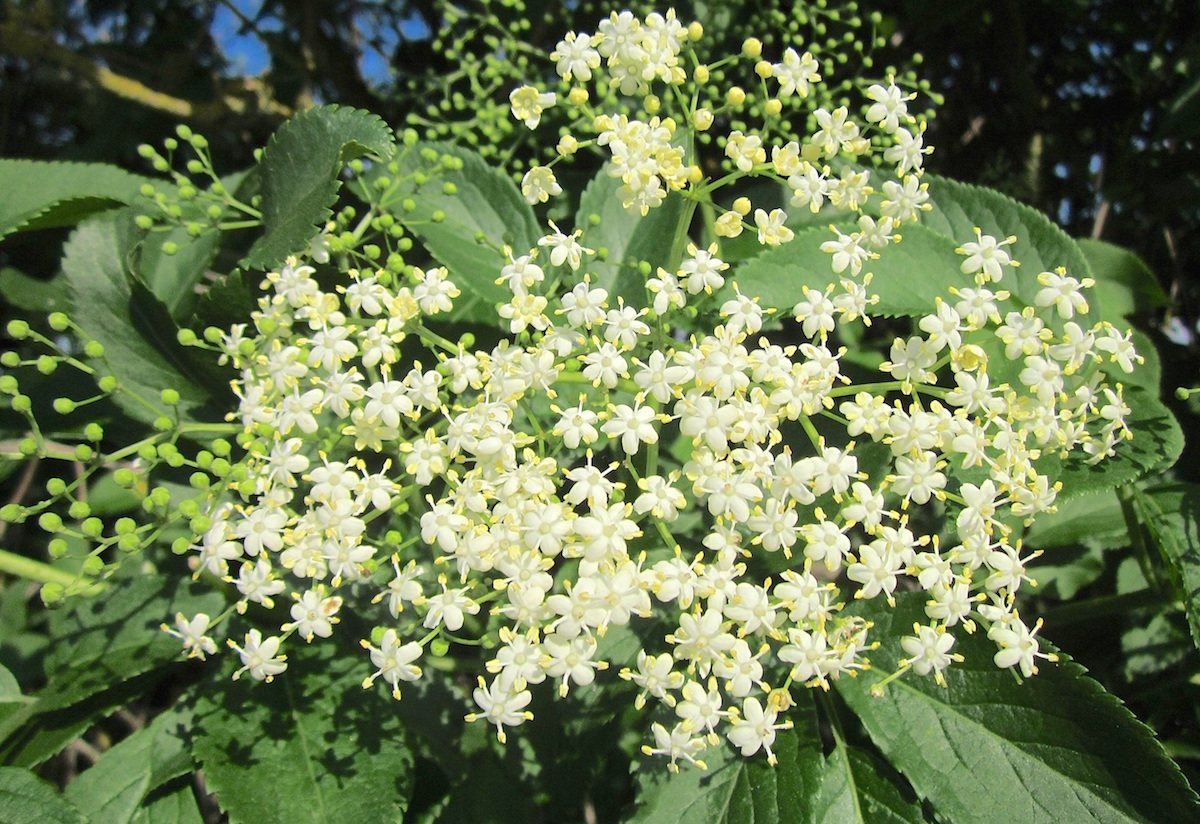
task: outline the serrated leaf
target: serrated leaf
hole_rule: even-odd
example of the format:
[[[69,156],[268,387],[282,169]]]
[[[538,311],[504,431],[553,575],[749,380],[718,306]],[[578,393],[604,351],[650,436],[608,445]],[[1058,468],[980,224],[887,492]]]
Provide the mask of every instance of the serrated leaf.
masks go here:
[[[1079,456],[1073,455],[1066,461],[1061,463],[1062,469],[1058,472],[1059,459],[1055,456],[1048,456],[1037,463],[1038,469],[1063,482],[1062,499],[1109,490],[1170,467],[1178,460],[1184,445],[1183,432],[1173,414],[1157,397],[1157,392],[1133,384],[1124,388],[1123,399],[1131,411],[1125,421],[1135,435],[1132,440],[1118,442],[1114,454],[1097,465],[1089,465]]]
[[[881,250],[879,258],[866,264],[862,272],[873,275],[867,290],[880,299],[869,311],[872,316],[891,317],[920,317],[935,311],[935,298],[951,299],[950,288],[969,286],[973,282],[957,268],[961,258],[955,252],[956,242],[921,226],[913,225],[902,228],[903,239]],[[837,237],[829,227],[817,227],[798,232],[792,241],[748,260],[736,270],[733,277],[743,294],[758,297],[762,306],[788,312],[803,298],[805,287],[822,292],[840,281],[831,268],[832,255],[820,250],[821,244]],[[852,224],[834,224],[843,232],[851,231]]]
[[[0,238],[15,231],[73,225],[97,212],[134,203],[139,196],[139,188],[150,180],[107,164],[9,159],[0,159],[0,189],[5,195],[0,201]]]
[[[138,329],[132,284],[137,280],[129,268],[129,260],[139,235],[129,214],[100,215],[80,225],[71,235],[65,246],[62,267],[75,309],[73,320],[92,338],[104,345],[107,363],[122,385],[143,399],[139,401],[122,392],[115,393],[114,398],[134,419],[149,422],[167,411],[158,398],[162,389],[174,387],[181,395],[180,412],[189,416],[207,401],[207,393],[197,385],[193,377],[182,371],[177,359],[172,359],[179,345],[173,343],[165,350],[147,340]]]
[[[345,163],[354,158],[369,154],[384,159],[390,158],[394,150],[394,136],[385,122],[376,115],[357,109],[329,105],[311,108],[297,114],[279,128],[264,149],[258,168],[264,234],[255,242],[242,262],[243,267],[262,269],[280,263],[289,255],[303,251],[328,219],[340,188],[340,173]]]
[[[149,792],[171,779],[191,772],[192,762],[184,742],[189,713],[185,710],[165,712],[110,749],[93,765],[68,785],[63,794],[79,809],[88,810],[89,824],[129,824]]]
[[[46,824],[50,822],[57,824],[87,824],[87,819],[49,784],[28,770],[8,766],[0,768],[0,820],[7,824]]]
[[[704,771],[682,764],[679,773],[669,773],[661,761],[650,760],[643,764],[638,776],[639,789],[637,807],[627,822],[633,824],[765,824],[809,821],[820,791],[823,761],[813,702],[801,699],[798,706],[788,712],[795,722],[793,730],[779,731],[773,748],[779,763],[773,768],[761,752],[749,759],[725,742],[705,750],[702,756],[708,768]]]
[[[214,681],[201,690],[194,709],[193,754],[204,770],[207,786],[234,823],[275,824],[339,824],[343,822],[392,824],[405,813],[411,788],[413,759],[392,699],[381,689],[362,689],[362,678],[367,667],[362,658],[328,643],[306,646],[298,642],[288,648],[288,670],[267,686],[248,677],[234,682],[229,676],[237,661],[226,660],[225,673],[214,673]]]
[[[1167,305],[1168,299],[1154,274],[1138,256],[1128,249],[1096,239],[1078,239],[1077,244],[1087,259],[1096,282],[1095,293],[1100,312],[1092,312],[1094,316],[1120,326],[1128,316],[1149,312]]]
[[[582,194],[575,220],[575,227],[583,230],[581,244],[598,252],[602,249],[608,250],[606,260],[592,259],[588,265],[592,285],[608,290],[611,303],[620,295],[627,302],[640,308],[645,302],[644,277],[638,270],[639,261],[650,262],[652,272],[667,264],[671,249],[671,240],[682,217],[684,199],[676,194],[670,195],[663,204],[644,215],[628,212],[621,204],[617,191],[623,184],[622,179],[609,176],[605,166],[588,185]],[[592,225],[591,215],[599,216],[599,224]]]
[[[887,768],[879,764],[867,753],[858,748],[846,745],[838,745],[826,760],[821,789],[813,821],[844,824],[918,824],[924,821],[919,806],[886,776]]]
[[[1200,485],[1182,483],[1146,490],[1134,490],[1134,501],[1141,519],[1168,560],[1174,566],[1183,591],[1183,601],[1194,644],[1200,649],[1200,525]]]
[[[946,670],[947,687],[909,673],[890,683],[881,697],[871,696],[871,687],[896,668],[903,655],[898,642],[915,621],[924,621],[924,593],[902,594],[894,611],[879,601],[857,602],[852,609],[875,623],[871,634],[883,643],[871,656],[873,669],[857,678],[840,678],[836,688],[890,763],[906,776],[918,794],[930,802],[939,816],[964,824],[1002,820],[1024,822],[1124,822],[1197,820],[1200,809],[1194,792],[1148,728],[1066,656],[1056,665],[1043,663],[1040,674],[1021,683],[992,663],[995,646],[979,631],[972,637],[959,630],[956,648],[967,659]]]
[[[1089,264],[1076,242],[1044,214],[997,191],[928,174],[924,179],[928,184],[930,211],[921,213],[919,225],[954,241],[958,245],[975,239],[975,228],[998,239],[1016,235],[1017,241],[1005,249],[1022,265],[1016,269],[1007,268],[999,287],[1011,292],[1014,298],[1024,305],[1034,305],[1034,298],[1041,287],[1036,276],[1043,271],[1065,266],[1072,276],[1080,279],[1091,274]],[[907,227],[901,227],[902,234],[911,230]]]
[[[543,233],[533,212],[510,177],[487,163],[482,157],[469,149],[442,143],[423,143],[409,149],[397,160],[402,178],[420,170],[433,171],[420,156],[422,149],[432,149],[440,155],[450,155],[462,161],[462,170],[440,171],[424,185],[414,190],[410,181],[394,187],[380,204],[401,214],[400,204],[406,198],[412,198],[417,208],[404,214],[405,226],[419,238],[438,263],[445,266],[462,294],[455,300],[454,319],[495,323],[496,317],[493,304],[511,298],[511,293],[495,282],[508,261],[500,250],[503,245],[511,245],[515,256],[526,255]],[[438,211],[444,212],[445,219],[435,223],[431,216]],[[444,184],[453,184],[456,193],[450,195],[443,191]]]

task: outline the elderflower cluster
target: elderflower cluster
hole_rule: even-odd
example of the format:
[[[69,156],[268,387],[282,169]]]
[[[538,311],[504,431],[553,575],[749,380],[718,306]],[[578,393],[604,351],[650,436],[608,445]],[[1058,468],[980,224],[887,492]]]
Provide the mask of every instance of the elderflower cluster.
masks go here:
[[[871,319],[871,265],[923,211],[922,140],[899,88],[871,88],[864,126],[844,109],[815,111],[816,129],[804,139],[767,147],[758,136],[732,129],[724,146],[729,184],[751,173],[781,182],[799,212],[832,207],[858,216],[855,231],[828,239],[829,287],[806,289],[785,320],[739,289],[719,244],[680,243],[680,259],[652,274],[644,295],[614,294],[596,275],[599,257],[578,228],[566,233],[555,225],[529,249],[505,249],[496,344],[446,339],[433,330],[463,291],[445,268],[412,268],[405,279],[353,268],[332,279],[298,258],[269,275],[251,323],[230,328],[220,345],[234,369],[243,457],[226,484],[213,486],[206,528],[192,545],[196,570],[231,582],[247,605],[288,607],[277,635],[252,630],[234,647],[250,677],[269,681],[286,669],[286,645],[331,637],[347,607],[379,627],[362,645],[373,669],[363,686],[382,681],[396,698],[422,674],[422,656],[483,650],[471,716],[494,726],[500,739],[533,716],[534,688],[545,682],[564,698],[616,667],[639,709],[652,700],[660,714],[645,753],[702,765],[704,750],[726,739],[747,756],[771,751],[795,689],[820,687],[869,667],[872,624],[844,608],[851,599],[893,599],[901,591],[923,591],[928,621],[903,638],[901,670],[943,679],[959,632],[983,630],[996,645],[995,664],[1031,676],[1045,654],[1014,600],[1030,580],[1016,525],[1052,508],[1058,491],[1038,461],[1078,449],[1101,461],[1129,434],[1120,385],[1107,383],[1101,361],[1130,371],[1137,357],[1127,336],[1104,324],[1082,328],[1090,282],[1059,271],[1041,273],[1034,305],[1019,308],[998,285],[1013,266],[1011,239],[977,235],[961,247],[963,284],[937,299],[912,336],[896,339],[876,381],[856,387],[843,370],[839,333]],[[578,143],[603,150],[625,208],[644,215],[672,191],[712,198],[687,141],[699,112],[683,111],[678,119],[597,113]],[[596,34],[568,34],[553,56],[562,77],[609,84],[646,102],[656,85],[684,84],[684,46],[702,34],[669,14],[638,20],[627,12],[602,22]],[[752,211],[762,245],[792,240],[785,209],[757,209],[740,197],[715,220],[715,235],[733,238]],[[820,80],[811,61],[791,51],[761,71],[791,101]],[[173,631],[194,656],[214,653],[209,618],[179,616]],[[513,92],[513,114],[530,126],[553,101],[532,88]],[[637,628],[641,646],[633,661],[609,660],[605,639]],[[544,173],[525,192],[552,195]]]

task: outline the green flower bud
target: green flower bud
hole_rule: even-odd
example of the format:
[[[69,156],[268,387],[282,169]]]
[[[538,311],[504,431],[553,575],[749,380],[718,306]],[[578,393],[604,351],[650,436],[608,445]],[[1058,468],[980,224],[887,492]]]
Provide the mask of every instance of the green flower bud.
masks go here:
[[[36,362],[36,367],[39,372],[44,375],[48,375],[52,374],[56,371],[58,364],[58,359],[49,355],[40,355]]]
[[[180,401],[180,395],[178,391],[173,389],[165,389],[161,391],[160,396],[162,403],[169,406],[176,406]]]
[[[76,460],[86,463],[94,458],[95,454],[95,450],[89,444],[78,444],[75,448],[74,453]]]
[[[81,530],[85,536],[94,539],[100,538],[103,532],[103,522],[98,517],[88,517],[81,525]]]
[[[21,414],[28,414],[31,410],[31,401],[28,396],[21,394],[17,394],[12,397],[11,406],[13,410]]]
[[[114,526],[114,532],[118,535],[124,535],[133,533],[136,529],[136,523],[132,518],[126,517],[122,517],[117,520]]]
[[[19,505],[14,503],[10,503],[0,507],[0,520],[9,523],[21,523],[24,519],[24,509]]]
[[[54,411],[61,415],[67,415],[73,412],[77,406],[75,400],[63,397],[54,399],[53,404]]]
[[[105,353],[105,348],[99,341],[93,340],[89,340],[85,345],[84,352],[87,357],[93,359],[98,359],[103,357]]]
[[[189,538],[181,537],[173,540],[171,547],[173,553],[177,555],[182,555],[189,551],[190,547],[190,543]]]
[[[113,476],[114,482],[118,484],[120,487],[128,489],[133,487],[137,482],[137,476],[134,471],[126,467],[122,467],[114,471]]]
[[[93,422],[84,427],[84,435],[89,441],[98,442],[103,438],[103,428],[98,424]]]
[[[105,375],[99,379],[97,383],[100,390],[106,394],[115,392],[119,386],[118,382],[115,376],[109,375]]]
[[[68,317],[65,313],[59,312],[54,312],[48,318],[49,324],[54,331],[61,332],[65,331],[69,328],[70,322]]]
[[[40,591],[40,595],[44,605],[49,608],[53,608],[61,604],[65,595],[65,590],[63,585],[55,582],[48,582],[43,584]]]
[[[174,423],[168,416],[159,416],[154,420],[152,425],[156,430],[165,432],[170,430],[174,427]]]
[[[68,513],[71,518],[75,520],[82,520],[90,515],[90,507],[85,501],[74,501],[68,509]]]
[[[15,340],[23,340],[28,336],[30,329],[29,325],[25,320],[11,320],[7,327],[8,334]]]
[[[38,520],[39,527],[44,531],[52,534],[57,532],[61,529],[63,525],[61,517],[55,513],[51,512],[46,512],[41,514]]]
[[[8,350],[0,354],[0,366],[10,369],[17,368],[20,364],[20,356],[16,351]],[[16,385],[16,379],[12,378],[14,389]]]

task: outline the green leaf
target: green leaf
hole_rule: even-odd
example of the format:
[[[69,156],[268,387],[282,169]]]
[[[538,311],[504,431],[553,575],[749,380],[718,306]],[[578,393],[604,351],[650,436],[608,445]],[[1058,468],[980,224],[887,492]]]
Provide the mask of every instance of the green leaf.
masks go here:
[[[673,193],[657,208],[650,210],[645,216],[625,210],[616,192],[623,184],[622,179],[609,176],[605,166],[588,185],[582,194],[575,220],[575,227],[583,230],[581,244],[596,251],[607,250],[606,260],[593,259],[588,266],[592,284],[608,290],[611,303],[620,295],[629,304],[641,307],[645,302],[645,277],[637,268],[642,260],[650,263],[652,273],[669,262],[671,242],[683,213],[684,199]],[[594,215],[599,217],[599,223],[593,225],[590,218]]]
[[[422,149],[432,149],[440,155],[449,155],[463,162],[462,169],[437,171],[426,184],[416,189],[408,180],[392,188],[381,201],[381,205],[401,213],[400,204],[406,198],[412,198],[417,208],[404,214],[405,227],[417,235],[433,257],[450,272],[452,280],[462,293],[455,301],[454,318],[495,323],[494,304],[512,297],[504,287],[494,283],[508,261],[500,250],[503,245],[512,246],[514,256],[526,255],[543,233],[533,212],[510,177],[487,163],[482,157],[469,149],[442,143],[424,143],[408,149],[397,161],[400,176],[405,179],[419,170],[431,175],[435,170],[420,157]],[[444,212],[445,219],[436,223],[431,219],[436,211]],[[442,189],[448,183],[457,190],[451,196]]]
[[[1076,496],[1106,491],[1168,468],[1178,460],[1184,445],[1183,432],[1173,414],[1157,397],[1157,392],[1135,385],[1124,387],[1123,399],[1132,412],[1125,420],[1135,435],[1132,440],[1119,442],[1115,448],[1115,454],[1096,465],[1088,465],[1083,458],[1073,455],[1063,463],[1061,472],[1054,470],[1059,458],[1050,456],[1038,461],[1037,466],[1051,477],[1063,481],[1063,490],[1059,496],[1063,501]]]
[[[233,682],[229,677],[237,656],[228,656],[225,669],[200,691],[196,704],[192,752],[205,771],[206,784],[233,822],[296,824],[345,822],[390,824],[403,816],[411,790],[413,758],[393,701],[384,689],[363,689],[361,681],[368,667],[363,657],[326,643],[309,647],[297,642],[288,648],[288,670],[268,685],[247,677]]]
[[[205,824],[198,805],[192,785],[191,775],[175,780],[150,793],[130,820],[130,824]]]
[[[1133,499],[1140,517],[1164,555],[1174,567],[1181,586],[1185,610],[1194,643],[1200,649],[1200,525],[1200,485],[1180,483],[1146,490],[1134,490]]]
[[[1110,489],[1097,494],[1075,496],[1059,504],[1057,512],[1039,514],[1035,522],[1024,532],[1023,541],[1034,548],[1043,549],[1072,546],[1101,539],[1106,549],[1129,545],[1127,527],[1119,499]]]
[[[163,235],[154,235],[152,241],[143,246],[139,263],[139,267],[146,286],[168,309],[172,318],[178,320],[188,316],[197,300],[196,287],[201,283],[213,262],[220,246],[221,233],[214,229],[203,232],[199,237],[191,237],[185,228],[178,227]],[[161,248],[164,242],[174,242],[179,250],[173,255],[165,254]]]
[[[637,806],[627,824],[767,824],[808,820],[820,792],[823,761],[814,704],[801,699],[798,706],[788,712],[795,722],[795,729],[779,732],[773,748],[779,762],[775,767],[769,766],[763,752],[747,759],[725,742],[705,750],[702,757],[709,769],[703,771],[681,763],[679,773],[669,773],[660,760],[649,760],[642,764],[638,777],[639,790]]]
[[[1087,259],[1096,283],[1094,296],[1100,311],[1092,310],[1094,316],[1120,326],[1129,315],[1146,313],[1167,306],[1168,299],[1154,274],[1142,260],[1130,250],[1097,239],[1078,239],[1077,244]]]
[[[278,264],[288,256],[305,250],[329,217],[340,187],[339,175],[345,163],[354,158],[369,154],[384,159],[390,158],[394,150],[394,136],[385,122],[377,116],[357,109],[329,105],[315,107],[299,113],[282,125],[264,149],[259,165],[263,235],[253,245],[241,265],[251,268],[262,269]]]
[[[818,799],[813,820],[817,822],[844,822],[856,824],[912,824],[925,821],[919,806],[887,777],[887,773],[894,772],[862,750],[840,742],[826,760],[821,793]]]
[[[0,201],[0,239],[14,231],[73,225],[98,212],[124,204],[133,204],[139,196],[139,188],[150,180],[106,164],[0,159],[0,189],[5,195]]]
[[[10,305],[26,312],[49,313],[55,311],[63,311],[69,309],[69,299],[67,295],[64,281],[60,278],[45,280],[29,276],[12,267],[4,267],[0,272],[0,293]]]
[[[1087,260],[1075,241],[1041,212],[996,191],[931,175],[926,175],[932,209],[919,217],[921,226],[952,240],[958,245],[975,239],[975,228],[1000,240],[1015,234],[1017,241],[1005,249],[1022,265],[1016,269],[1006,269],[999,287],[1009,291],[1023,305],[1034,305],[1034,298],[1041,287],[1037,280],[1037,274],[1063,266],[1072,275],[1080,279],[1091,274]],[[911,229],[902,226],[900,231],[907,236]]]
[[[198,385],[202,381],[170,335],[146,325],[145,300],[134,301],[135,278],[129,267],[130,257],[139,235],[127,213],[101,215],[82,224],[72,233],[64,249],[63,270],[75,309],[73,319],[86,333],[104,346],[106,363],[126,390],[115,394],[114,399],[135,419],[147,422],[166,412],[158,397],[162,389],[175,388],[181,395],[180,413],[189,417],[207,400],[208,394]],[[157,335],[153,342],[144,336],[147,332]]]
[[[191,772],[192,764],[184,739],[189,721],[187,711],[164,712],[147,726],[138,730],[106,752],[97,762],[68,785],[63,795],[77,807],[88,811],[90,824],[128,824],[150,791],[172,779]]]
[[[903,239],[883,249],[879,259],[870,261],[863,271],[873,274],[867,291],[879,296],[879,302],[870,309],[872,316],[895,317],[901,316],[920,317],[935,311],[935,298],[951,299],[950,288],[969,286],[973,282],[957,268],[962,258],[954,252],[957,243],[922,226],[912,225],[903,228]],[[820,249],[821,244],[837,237],[829,227],[816,227],[798,232],[792,241],[748,260],[736,270],[733,277],[743,294],[758,297],[762,306],[788,312],[804,297],[804,287],[820,291],[839,282],[831,267],[832,256]],[[852,230],[852,224],[833,224],[843,232]]]
[[[1147,727],[1065,655],[1059,665],[1043,664],[1040,674],[1021,683],[992,663],[995,648],[980,631],[971,637],[959,631],[956,649],[967,659],[946,671],[947,687],[940,687],[933,679],[907,674],[889,684],[881,698],[872,696],[870,687],[896,668],[903,654],[897,641],[917,621],[923,621],[924,594],[902,594],[894,611],[879,601],[857,602],[852,609],[874,622],[873,637],[883,640],[880,648],[871,654],[873,669],[857,678],[840,678],[836,688],[890,763],[906,776],[918,794],[930,802],[940,817],[957,822],[1066,822],[1189,821],[1200,816],[1196,795]]]
[[[28,770],[12,767],[0,767],[0,820],[7,824],[73,824],[87,824],[87,819],[49,784]]]

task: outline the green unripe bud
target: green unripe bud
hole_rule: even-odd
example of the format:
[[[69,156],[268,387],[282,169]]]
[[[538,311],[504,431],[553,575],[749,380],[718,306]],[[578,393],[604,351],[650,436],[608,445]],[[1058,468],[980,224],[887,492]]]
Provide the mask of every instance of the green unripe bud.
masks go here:
[[[149,215],[138,215],[135,219],[135,225],[139,228],[145,230],[151,229],[155,222]]]
[[[37,453],[39,448],[36,440],[31,437],[26,437],[19,442],[18,449],[23,456],[31,456]]]
[[[189,483],[191,487],[200,490],[205,490],[209,488],[210,484],[210,478],[206,473],[198,471],[191,474],[189,478]]]
[[[165,432],[170,430],[174,427],[174,423],[168,416],[159,416],[154,420],[152,425],[156,430]]]
[[[212,474],[218,478],[222,478],[228,475],[232,467],[229,461],[223,458],[215,458],[212,462],[209,468]]]
[[[196,134],[189,139],[189,141],[194,148],[198,150],[205,150],[208,146],[207,140],[202,135]]]
[[[194,345],[198,342],[198,338],[195,332],[188,328],[181,328],[177,333],[177,340],[181,345],[188,346]]]
[[[140,185],[139,192],[142,197],[153,198],[156,193],[154,186],[148,183],[141,186]]]
[[[443,186],[443,193],[446,195],[453,195],[457,194],[458,189],[454,183],[450,182],[445,182]]]
[[[224,457],[230,455],[232,447],[230,443],[224,439],[216,439],[211,443],[212,450],[215,455]]]
[[[406,212],[410,212],[416,209],[416,205],[415,201],[411,198],[407,198],[402,201],[401,208]]]
[[[431,216],[432,222],[436,223],[440,223],[444,221],[446,217],[445,211],[439,209],[434,211]]]
[[[195,518],[199,511],[199,505],[197,501],[191,498],[182,500],[177,508],[180,515],[186,518],[191,519]]]
[[[136,529],[136,523],[132,518],[126,517],[122,517],[115,522],[114,529],[116,535],[125,535],[133,533]]]
[[[0,393],[8,395],[14,394],[18,392],[19,386],[17,379],[11,375],[0,376]],[[3,365],[8,366],[8,364]]]
[[[100,538],[103,532],[103,523],[100,518],[90,517],[83,521],[80,528],[83,534],[88,537],[94,539]]]
[[[75,459],[81,462],[87,462],[92,460],[95,455],[95,451],[89,444],[77,444],[74,451]]]
[[[153,489],[150,494],[150,498],[156,506],[166,508],[170,503],[171,495],[170,490],[162,486],[158,486]]]
[[[93,422],[88,424],[84,430],[84,435],[89,441],[98,442],[103,438],[103,428],[98,424]]]
[[[11,405],[12,409],[18,413],[25,414],[31,412],[31,401],[28,396],[21,394],[17,394],[12,397]]]
[[[48,480],[45,485],[49,495],[56,497],[63,495],[67,489],[67,484],[63,479],[55,477]]]
[[[180,395],[178,391],[173,389],[165,389],[161,391],[160,396],[162,403],[169,406],[176,406],[180,401]]]
[[[103,357],[105,353],[105,348],[99,341],[93,340],[89,340],[85,345],[84,352],[87,357],[93,359],[98,359]]]
[[[98,380],[97,384],[99,389],[106,394],[115,392],[119,386],[118,382],[115,376],[109,375],[105,375]]]
[[[178,141],[173,138],[168,137],[164,139],[163,144],[168,151],[173,152],[178,149],[179,145]]]
[[[71,518],[75,520],[81,520],[90,516],[90,507],[85,501],[74,501],[68,509],[68,513]]]
[[[28,336],[30,329],[29,324],[23,320],[13,320],[8,323],[7,329],[9,336],[16,340],[23,340]]]
[[[118,549],[124,552],[130,553],[139,552],[142,548],[142,542],[140,537],[133,534],[121,536],[118,540],[117,545]]]
[[[48,553],[52,559],[60,559],[66,556],[69,551],[69,545],[66,540],[59,538],[55,538],[48,542]]]
[[[128,489],[136,485],[138,479],[136,473],[125,466],[114,471],[113,476],[114,482],[123,488]]]
[[[186,167],[188,172],[194,174],[198,174],[204,171],[204,167],[203,163],[195,159],[187,161]]]
[[[67,415],[73,412],[77,407],[76,402],[72,399],[60,397],[53,401],[53,408],[59,415]]]
[[[140,156],[147,159],[154,158],[157,154],[156,149],[151,145],[143,143],[137,146],[137,151]]]
[[[70,324],[68,316],[64,313],[60,312],[54,312],[48,318],[48,322],[52,329],[58,332],[62,332],[68,329]]]
[[[14,503],[10,503],[0,507],[0,520],[9,523],[18,523],[24,520],[23,509],[20,505]]]
[[[190,547],[190,540],[184,537],[180,537],[173,541],[171,547],[172,552],[177,555],[182,555],[189,551]]]
[[[156,462],[158,457],[157,448],[152,444],[145,444],[138,448],[138,456],[144,461],[149,462]]]
[[[46,512],[41,514],[38,520],[39,527],[47,533],[54,533],[59,531],[63,525],[61,517],[55,513],[51,512]]]
[[[173,256],[178,252],[179,248],[178,244],[172,241],[167,241],[162,244],[161,250],[163,254],[169,256]]]
[[[368,244],[363,247],[363,252],[366,257],[371,260],[377,260],[382,254],[381,248],[375,244]]]
[[[52,374],[56,371],[58,364],[58,360],[50,355],[40,355],[36,362],[36,367],[39,372],[44,375],[48,375]]]
[[[83,560],[82,568],[83,572],[90,576],[97,576],[104,570],[104,562],[98,555],[90,555]]]
[[[60,605],[65,595],[65,589],[62,584],[55,582],[48,582],[42,585],[40,592],[40,596],[45,606],[52,608]]]
[[[207,532],[212,526],[211,519],[205,515],[198,515],[190,520],[190,526],[193,532],[197,534],[202,534]]]
[[[10,369],[14,369],[20,365],[20,356],[16,351],[8,350],[0,354],[0,366]],[[16,379],[12,378],[14,389]]]
[[[202,450],[196,454],[195,463],[201,468],[208,468],[211,464],[214,457],[212,453],[206,450]]]
[[[449,643],[446,639],[440,638],[435,638],[430,642],[429,649],[432,657],[440,658],[446,656],[449,650]]]

